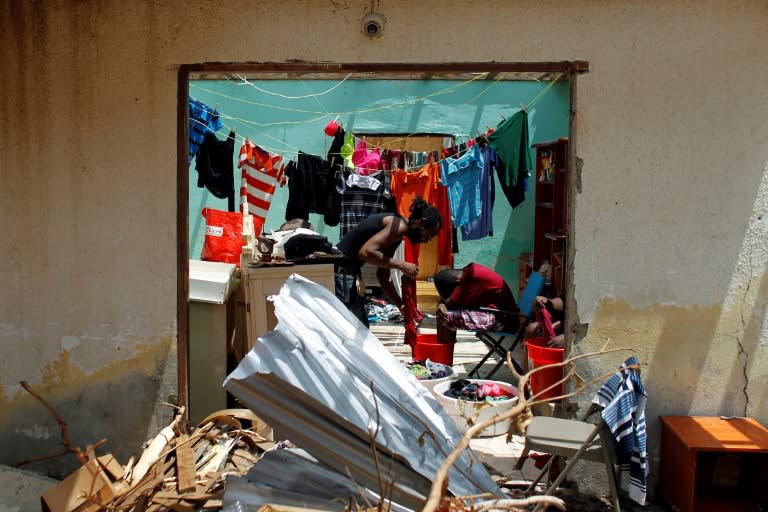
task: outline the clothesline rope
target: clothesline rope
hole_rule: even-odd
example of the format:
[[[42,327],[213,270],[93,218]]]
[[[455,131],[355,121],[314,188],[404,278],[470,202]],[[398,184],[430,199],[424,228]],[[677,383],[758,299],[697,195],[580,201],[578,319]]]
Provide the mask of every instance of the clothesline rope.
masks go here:
[[[550,89],[556,83],[563,77],[565,73],[560,72],[552,81],[549,82],[545,88],[540,91],[538,95],[525,106],[526,110],[528,110],[534,106]]]
[[[310,120],[296,121],[284,121],[272,123],[260,123],[218,112],[219,116],[224,119],[249,126],[261,136],[273,140],[286,147],[290,152],[298,153],[300,149],[279,138],[255,128],[289,124],[311,124],[328,118],[335,114],[337,119],[340,115],[351,115],[404,106],[434,96],[448,93],[457,88],[468,84],[482,77],[488,73],[483,73],[466,81],[416,99],[374,109],[363,109],[346,113],[318,112],[263,104],[229,96],[219,92],[190,84],[206,92],[233,100],[261,106],[305,113],[316,113],[321,115]],[[551,81],[526,105],[520,105],[523,109],[530,110],[565,74],[561,72]],[[324,95],[337,88],[352,75],[350,74],[325,92],[303,96],[289,97],[275,93],[275,95],[290,99],[313,98],[323,108],[322,104],[317,100],[317,96]],[[381,151],[412,136],[419,135],[417,131],[398,138],[372,148]],[[490,89],[504,79],[507,73],[502,73],[490,84],[468,101],[470,103],[486,93]],[[223,123],[225,129],[236,132],[235,140],[243,143],[247,140],[253,141],[252,137],[238,136],[235,128]],[[283,154],[287,151],[259,143],[262,148],[274,154]],[[355,147],[366,137],[352,134]],[[371,169],[360,167],[354,169],[365,171],[369,173],[380,171],[382,169]],[[426,164],[417,166],[403,166],[406,171],[422,168]],[[468,146],[450,157],[456,158],[469,149]],[[463,137],[472,138],[465,134],[453,134],[454,139]],[[206,128],[206,124],[194,119],[190,119]],[[244,77],[239,76],[243,81],[248,82]],[[270,91],[261,91],[268,94]],[[443,119],[448,117],[443,115]]]
[[[433,97],[451,93],[458,89],[484,77],[488,73],[482,73],[477,76],[470,79],[420,97],[398,102],[394,102],[390,104],[350,111],[332,112],[311,110],[280,106],[272,104],[263,103],[238,97],[230,96],[219,91],[215,91],[201,86],[195,82],[190,83],[190,89],[198,89],[211,94],[234,101],[251,105],[279,110],[284,110],[292,112],[312,114],[318,115],[320,119],[330,116],[354,116],[359,114],[403,108],[406,108],[412,105]],[[271,126],[285,124],[297,124],[310,123],[315,121],[319,118],[314,118],[309,120],[293,121],[285,121],[274,123],[265,123],[259,125],[261,126]],[[231,79],[227,81],[233,83]]]
[[[325,91],[320,93],[313,93],[301,96],[289,96],[269,91],[261,88],[252,83],[245,77],[239,74],[235,75],[242,81],[239,85],[246,85],[265,94],[276,96],[286,99],[303,99],[325,95],[331,92],[343,84],[353,73],[349,73],[346,77]]]

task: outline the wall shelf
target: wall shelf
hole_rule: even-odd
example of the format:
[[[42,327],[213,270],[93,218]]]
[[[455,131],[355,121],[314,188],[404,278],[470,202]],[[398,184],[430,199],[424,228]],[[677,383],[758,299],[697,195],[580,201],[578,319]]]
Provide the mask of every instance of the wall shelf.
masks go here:
[[[540,143],[533,145],[536,151],[534,225],[533,269],[538,270],[546,261],[552,268],[550,288],[543,291],[546,295],[562,295],[565,281],[565,271],[563,263],[565,259],[567,232],[567,189],[568,159],[568,138],[562,138],[554,141]]]

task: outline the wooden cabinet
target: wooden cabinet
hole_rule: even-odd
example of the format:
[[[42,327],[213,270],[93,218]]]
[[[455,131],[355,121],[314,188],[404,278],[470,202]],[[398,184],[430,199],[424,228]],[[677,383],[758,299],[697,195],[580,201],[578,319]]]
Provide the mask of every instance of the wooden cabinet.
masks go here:
[[[275,328],[277,324],[273,303],[266,299],[270,296],[278,294],[282,286],[291,274],[296,273],[329,289],[334,292],[334,264],[317,264],[315,265],[299,265],[250,267],[241,271],[241,278],[244,286],[246,325],[247,336],[246,340],[247,350],[252,348],[255,340]]]
[[[732,511],[764,511],[768,503],[768,430],[755,420],[748,418],[734,418],[683,416],[661,416],[662,432],[659,488],[662,499],[672,508],[684,512]]]
[[[564,138],[558,140],[536,144],[531,147],[536,149],[534,223],[533,258],[533,270],[538,271],[545,262],[551,265],[551,293],[558,295],[562,294],[565,281],[565,263],[567,235],[567,189],[568,163],[568,139]]]

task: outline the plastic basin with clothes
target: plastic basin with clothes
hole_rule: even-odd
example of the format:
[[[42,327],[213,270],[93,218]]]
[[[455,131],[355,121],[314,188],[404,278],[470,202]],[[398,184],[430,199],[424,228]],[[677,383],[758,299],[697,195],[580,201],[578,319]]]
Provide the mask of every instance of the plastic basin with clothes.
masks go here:
[[[410,370],[419,381],[423,385],[431,392],[437,384],[456,379],[456,373],[454,368],[448,365],[428,359],[424,361],[412,361],[403,364],[410,369],[412,365],[416,364],[422,366],[427,371],[423,374]],[[435,375],[445,375],[441,376],[435,377]]]
[[[491,401],[474,401],[450,397],[445,395],[455,380],[446,381],[436,384],[433,389],[433,393],[448,415],[455,423],[460,432],[465,433],[470,427],[509,411],[518,403],[518,388],[508,383],[494,380],[476,379],[466,379],[471,383],[479,385],[488,384],[493,384],[497,385],[514,398],[505,400]],[[506,434],[510,427],[511,421],[506,419],[485,428],[478,433],[478,437],[491,437]]]
[[[562,383],[553,387],[554,384],[563,379],[563,366],[540,370],[531,374],[530,379],[531,389],[535,398],[540,399],[548,399],[557,397],[563,395],[563,387]],[[550,364],[563,362],[564,358],[564,348],[553,348],[546,346],[550,338],[540,337],[526,339],[526,345],[529,362],[529,369],[532,370]],[[553,386],[552,389],[540,394],[540,392],[550,387]]]

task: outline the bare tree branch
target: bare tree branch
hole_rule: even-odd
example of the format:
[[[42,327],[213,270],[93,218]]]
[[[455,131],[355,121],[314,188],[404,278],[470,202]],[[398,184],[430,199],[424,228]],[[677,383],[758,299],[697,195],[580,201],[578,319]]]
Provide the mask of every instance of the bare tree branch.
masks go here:
[[[66,450],[67,451],[62,453],[72,452],[77,457],[80,463],[84,465],[89,462],[87,454],[81,449],[73,444],[70,437],[68,426],[61,416],[25,381],[20,381],[20,385],[39,401],[44,405],[58,423]]]

